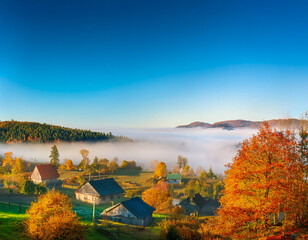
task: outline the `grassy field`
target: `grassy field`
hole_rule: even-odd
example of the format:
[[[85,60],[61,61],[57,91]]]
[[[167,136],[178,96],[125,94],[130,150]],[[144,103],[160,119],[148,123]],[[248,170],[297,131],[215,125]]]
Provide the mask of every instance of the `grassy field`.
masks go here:
[[[111,222],[101,224],[100,219],[100,215],[104,210],[112,205],[112,203],[103,204],[95,207],[96,227],[93,227],[93,205],[75,199],[75,186],[63,185],[68,187],[57,189],[57,190],[67,195],[72,199],[73,209],[81,219],[81,223],[87,228],[87,232],[86,239],[103,239],[117,239],[118,235],[122,239],[135,239],[133,240],[149,239],[154,240],[159,238],[160,229],[158,225],[160,221],[166,218],[166,215],[157,214],[153,214],[153,223],[148,227],[144,228]],[[35,197],[23,195],[16,193],[12,194],[8,194],[6,190],[2,188],[1,200],[4,199],[5,203],[0,203],[0,240],[13,239],[11,240],[18,239],[23,240],[28,238],[24,235],[24,231],[22,223],[28,216],[25,214],[26,210],[29,206],[31,201],[36,200]],[[142,191],[152,186],[152,182],[149,180],[153,173],[134,170],[117,170],[114,174],[101,176],[101,178],[113,177],[122,187],[127,192],[137,190],[141,194]],[[80,174],[80,171],[73,171],[59,170],[61,180]],[[113,202],[114,205],[129,198],[122,198]],[[90,177],[93,179],[97,179],[99,175],[95,175]],[[19,204],[20,202],[25,203],[20,208]],[[10,207],[7,202],[11,202]],[[17,205],[11,204],[16,203]]]
[[[97,217],[97,227],[93,227],[92,220],[92,205],[84,205],[80,203],[79,205],[75,205],[76,212],[81,218],[81,223],[85,226],[87,230],[86,239],[90,240],[103,239],[101,240],[114,239],[119,235],[121,239],[134,239],[138,240],[145,239],[150,239],[152,240],[159,239],[160,228],[158,227],[158,223],[167,217],[165,215],[155,214],[153,215],[154,219],[153,223],[148,227],[144,228],[111,222],[108,222],[108,224],[100,224],[99,217],[100,212],[101,213],[102,209],[108,206],[101,206],[97,208],[101,210],[96,211]],[[19,206],[10,204],[10,208],[7,203],[0,203],[0,239],[7,240],[13,240],[17,239],[24,240],[29,239],[25,236],[22,221],[26,219],[28,216],[25,212],[27,208],[22,206],[22,214],[19,213]]]
[[[27,218],[27,214],[10,213],[6,212],[2,212],[2,209],[0,209],[0,239],[3,240],[18,240],[27,239],[25,235],[24,236],[24,231],[22,223],[23,220]]]
[[[26,208],[22,206],[22,214],[19,213],[19,206],[13,205],[9,208],[8,204],[0,203],[0,240],[26,240],[30,239],[24,234],[24,228],[22,223],[29,215],[25,214]],[[86,233],[87,231],[86,238],[88,240],[109,240],[110,238],[106,236],[106,234],[98,229],[93,227],[89,221],[83,221],[82,219],[81,223],[86,227]]]

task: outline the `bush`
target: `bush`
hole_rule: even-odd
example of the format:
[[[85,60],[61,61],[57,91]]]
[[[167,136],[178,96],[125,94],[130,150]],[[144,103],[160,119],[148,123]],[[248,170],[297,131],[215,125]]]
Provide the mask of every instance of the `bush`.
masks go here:
[[[24,181],[21,185],[21,189],[20,192],[24,194],[31,195],[33,195],[35,193],[36,187],[36,186],[33,181],[29,180]]]
[[[22,194],[33,195],[33,194],[38,195],[47,193],[48,189],[46,186],[46,184],[42,182],[42,183],[36,185],[33,181],[29,180],[26,180],[21,184],[20,191]]]
[[[165,220],[160,223],[161,228],[161,232],[160,237],[163,240],[176,239],[189,240],[193,239],[195,240],[199,240],[203,239],[202,235],[199,232],[200,223],[198,219],[193,217],[189,217],[186,219],[177,219]]]
[[[25,224],[28,236],[32,239],[43,240],[58,240],[62,239],[71,240],[80,240],[84,239],[84,228],[80,225],[79,220],[76,214],[72,210],[72,205],[71,201],[67,196],[53,190],[40,196],[37,202],[32,203],[31,207],[27,210],[27,214],[29,214],[29,218],[25,220]]]
[[[44,194],[48,192],[48,187],[47,189],[45,182],[44,184],[43,182],[35,186],[35,194],[38,195]]]

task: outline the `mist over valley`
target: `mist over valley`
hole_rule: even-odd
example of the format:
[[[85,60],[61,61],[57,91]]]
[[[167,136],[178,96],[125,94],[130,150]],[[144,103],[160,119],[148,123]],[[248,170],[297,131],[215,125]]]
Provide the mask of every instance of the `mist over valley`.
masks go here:
[[[56,143],[60,154],[60,162],[63,163],[65,159],[71,159],[74,164],[79,164],[82,158],[79,152],[81,148],[89,150],[89,157],[92,162],[94,157],[112,159],[117,156],[121,163],[123,160],[134,161],[145,169],[149,168],[149,163],[154,159],[165,162],[170,170],[175,165],[178,155],[182,155],[188,158],[189,162],[188,164],[193,168],[201,167],[206,168],[212,167],[216,172],[223,173],[226,169],[224,165],[232,160],[243,140],[252,136],[258,130],[254,129],[237,129],[232,131],[228,131],[220,129],[206,129],[196,128],[192,129],[170,128],[133,129],[117,128],[111,129],[92,129],[101,132],[111,132],[117,136],[126,136],[134,140],[133,142],[104,142],[88,143],[84,142],[72,143]],[[7,152],[13,152],[14,155],[30,161],[45,162],[49,162],[50,151],[53,143],[12,143],[10,144],[0,144],[0,154]]]

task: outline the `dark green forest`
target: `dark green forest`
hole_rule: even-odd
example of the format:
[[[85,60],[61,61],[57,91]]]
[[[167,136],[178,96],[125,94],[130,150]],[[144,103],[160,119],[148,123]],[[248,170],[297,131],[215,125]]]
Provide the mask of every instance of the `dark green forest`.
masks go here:
[[[0,122],[0,142],[10,143],[15,142],[36,142],[40,143],[59,142],[68,142],[91,141],[95,142],[98,141],[106,141],[122,139],[125,137],[117,137],[109,133],[93,132],[89,130],[84,130],[68,128],[64,127],[38,123],[34,122],[21,122],[11,120],[13,121],[6,121]]]

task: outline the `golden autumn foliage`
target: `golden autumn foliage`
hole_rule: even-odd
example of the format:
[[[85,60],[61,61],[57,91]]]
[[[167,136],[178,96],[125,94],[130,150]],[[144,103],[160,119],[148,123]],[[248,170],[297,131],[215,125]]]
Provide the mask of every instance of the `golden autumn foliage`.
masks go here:
[[[218,216],[214,221],[212,226],[217,234],[235,239],[254,239],[273,235],[296,228],[300,224],[307,220],[307,182],[304,178],[305,167],[300,160],[299,147],[293,136],[290,132],[283,132],[272,131],[266,122],[260,129],[258,134],[249,139],[244,141],[241,148],[235,156],[226,173],[224,196],[220,200],[221,206],[218,212]]]
[[[73,164],[71,159],[69,159],[67,160],[65,166],[66,164],[66,169],[70,171],[71,170],[74,168]]]
[[[158,178],[166,176],[166,164],[163,162],[159,162],[156,167],[154,174],[154,177]]]
[[[159,181],[156,185],[142,193],[142,197],[143,201],[144,201],[153,207],[156,208],[156,212],[165,213],[170,212],[170,211],[172,207],[172,197],[169,188],[169,184],[166,183],[162,181]]]
[[[80,224],[77,215],[72,210],[72,205],[71,201],[67,196],[53,190],[39,197],[37,202],[32,203],[31,207],[27,210],[27,214],[29,214],[29,218],[25,220],[25,224],[27,231],[28,236],[32,239],[45,240],[49,240],[64,239],[71,240],[75,239],[77,240],[84,239],[84,229]]]

